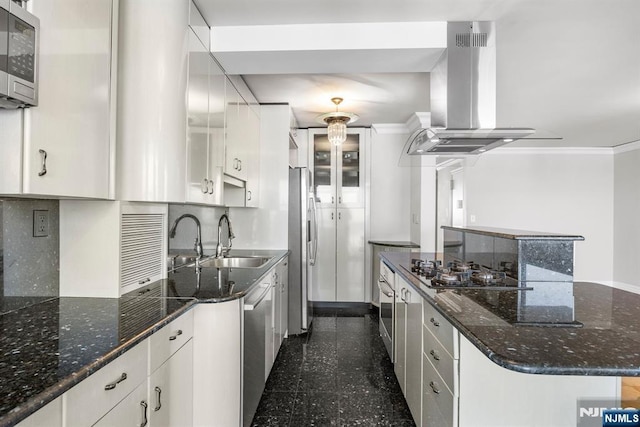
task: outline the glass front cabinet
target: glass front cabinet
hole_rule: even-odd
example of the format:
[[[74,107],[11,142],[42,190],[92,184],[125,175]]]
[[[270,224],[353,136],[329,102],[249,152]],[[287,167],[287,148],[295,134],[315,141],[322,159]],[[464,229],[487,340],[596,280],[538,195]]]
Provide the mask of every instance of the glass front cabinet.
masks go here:
[[[364,161],[363,157],[364,141],[364,129],[348,129],[347,141],[335,147],[328,139],[326,129],[313,129],[309,131],[313,146],[312,157],[314,190],[319,208],[357,208],[364,207]]]

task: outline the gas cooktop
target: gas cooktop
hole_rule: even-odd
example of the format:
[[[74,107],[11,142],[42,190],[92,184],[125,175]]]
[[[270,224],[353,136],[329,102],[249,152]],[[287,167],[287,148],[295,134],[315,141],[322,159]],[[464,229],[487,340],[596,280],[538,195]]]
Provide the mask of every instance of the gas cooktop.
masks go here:
[[[464,288],[476,288],[498,290],[525,290],[530,288],[519,286],[517,280],[507,276],[505,272],[498,271],[490,269],[473,262],[464,262],[456,261],[450,262],[443,266],[441,260],[430,260],[412,259],[410,265],[406,265],[400,264],[400,266],[425,285],[431,288],[441,289]]]

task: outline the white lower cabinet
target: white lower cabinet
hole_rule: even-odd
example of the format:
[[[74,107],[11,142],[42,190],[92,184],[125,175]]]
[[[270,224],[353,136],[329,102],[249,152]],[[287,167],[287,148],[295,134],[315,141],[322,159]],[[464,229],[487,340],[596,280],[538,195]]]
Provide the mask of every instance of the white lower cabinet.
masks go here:
[[[396,299],[395,306],[396,334],[394,338],[395,356],[395,372],[415,422],[419,425],[422,411],[421,386],[422,354],[422,298],[418,292],[401,278],[396,275]]]
[[[39,427],[43,426],[52,427],[63,427],[62,402],[62,397],[59,397],[16,425],[18,427]]]
[[[161,329],[155,334],[134,347],[62,395],[65,417],[65,426],[159,426],[192,426],[192,410],[193,346],[192,335],[193,313],[189,311]],[[149,372],[154,364],[159,367]]]
[[[142,400],[146,400],[146,383],[148,360],[148,340],[145,340],[105,366],[72,388],[63,395],[63,404],[66,417],[66,426],[71,427],[75,426],[84,427],[92,425],[108,413],[113,408],[126,398],[141,384],[145,384],[145,391]]]
[[[192,409],[193,401],[193,339],[188,342],[155,371],[149,378],[148,391],[149,413],[150,425],[154,427],[162,426],[167,427],[183,426],[187,427],[193,425],[193,413]]]
[[[422,340],[423,344],[422,365],[422,427],[431,426],[435,427],[458,426],[458,389],[459,335],[457,330],[446,320],[429,303],[423,302],[423,309]]]
[[[147,398],[147,383],[142,383],[122,401],[118,404],[96,423],[92,426],[103,427],[130,426],[137,426],[144,427],[149,426],[149,406]]]

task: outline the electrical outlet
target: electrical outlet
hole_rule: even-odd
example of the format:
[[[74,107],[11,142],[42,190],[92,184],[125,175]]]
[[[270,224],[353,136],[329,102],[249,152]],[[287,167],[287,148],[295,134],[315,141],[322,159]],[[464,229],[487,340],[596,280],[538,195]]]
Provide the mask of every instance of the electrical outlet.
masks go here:
[[[49,234],[49,210],[33,210],[33,237],[47,237]]]

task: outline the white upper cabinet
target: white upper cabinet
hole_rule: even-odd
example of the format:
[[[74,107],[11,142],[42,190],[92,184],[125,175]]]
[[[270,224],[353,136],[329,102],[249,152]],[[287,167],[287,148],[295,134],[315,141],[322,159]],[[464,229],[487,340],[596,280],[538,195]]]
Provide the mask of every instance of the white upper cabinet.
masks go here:
[[[120,6],[118,81],[117,186],[116,197],[120,200],[168,202],[184,203],[185,198],[187,119],[187,105],[186,101],[189,57],[189,34],[190,0],[137,0],[123,2]]]
[[[194,203],[218,205],[223,204],[222,166],[224,135],[224,101],[225,79],[224,74],[194,31],[190,33],[188,98],[187,177],[186,201]]]
[[[33,14],[40,18],[39,95],[39,106],[25,110],[23,168],[22,193],[51,196],[99,198],[110,198],[110,171],[113,166],[112,151],[115,138],[115,98],[118,9],[118,0],[37,0],[32,2]],[[17,164],[23,163],[21,157],[4,160]]]
[[[248,104],[242,97],[232,83],[228,79],[226,87],[226,128],[225,151],[225,168],[224,173],[239,180],[246,181],[247,177],[247,144],[249,112]]]
[[[329,141],[325,130],[315,130],[311,132],[313,150],[311,154],[314,174],[314,188],[319,208],[364,208],[364,158],[365,134],[364,129],[348,129],[347,140],[338,146],[334,146]]]

